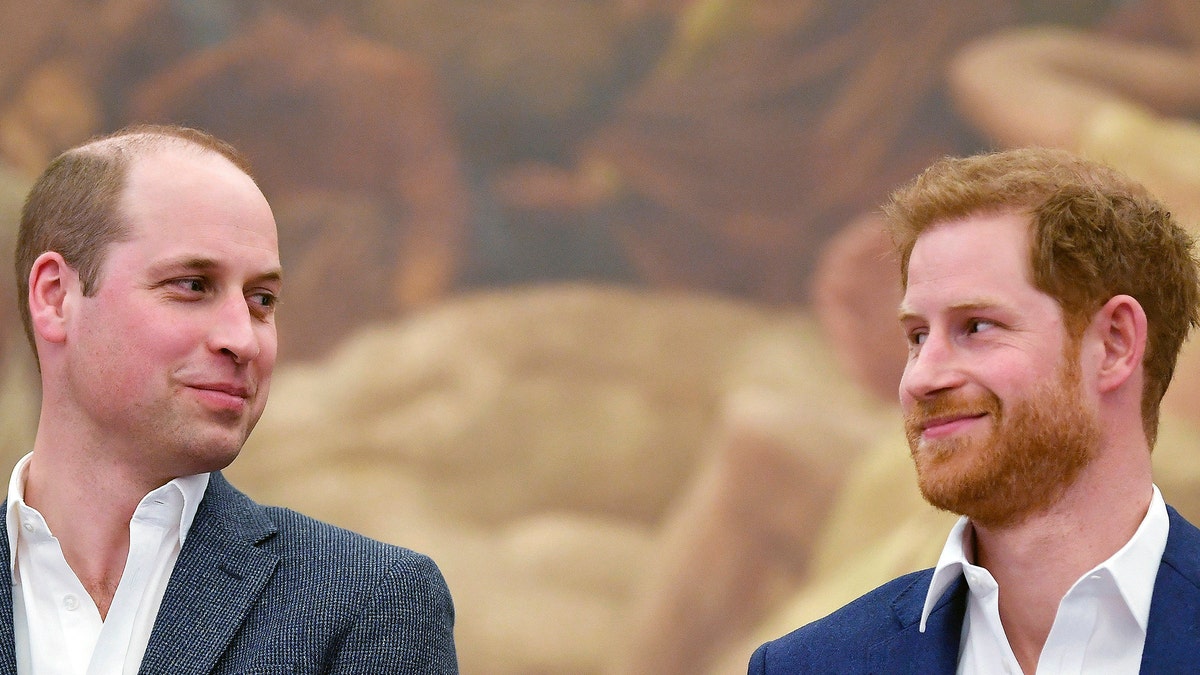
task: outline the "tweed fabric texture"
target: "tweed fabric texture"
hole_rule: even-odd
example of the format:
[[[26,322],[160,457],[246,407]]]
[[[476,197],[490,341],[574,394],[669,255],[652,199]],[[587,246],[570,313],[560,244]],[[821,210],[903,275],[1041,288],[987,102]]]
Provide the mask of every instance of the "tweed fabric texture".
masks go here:
[[[433,561],[423,555],[320,522],[291,510],[258,505],[215,472],[173,571],[139,671],[145,675],[232,675],[310,673],[425,675],[458,672],[453,637],[454,610],[447,585]],[[3,572],[9,583],[0,583],[0,675],[15,674],[11,573]],[[2,540],[0,553],[7,557],[7,542]]]

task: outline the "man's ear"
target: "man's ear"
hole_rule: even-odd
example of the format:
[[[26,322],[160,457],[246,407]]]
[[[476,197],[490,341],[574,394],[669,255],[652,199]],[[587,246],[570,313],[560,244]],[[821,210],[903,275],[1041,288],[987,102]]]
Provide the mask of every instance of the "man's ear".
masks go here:
[[[62,342],[66,337],[66,318],[70,302],[69,297],[72,290],[79,290],[79,281],[77,273],[66,263],[61,254],[50,250],[41,254],[34,262],[30,270],[28,300],[33,331],[36,336],[48,342]]]
[[[1143,307],[1129,295],[1117,295],[1107,301],[1093,318],[1092,329],[1096,330],[1103,346],[1103,356],[1097,375],[1100,391],[1106,393],[1124,384],[1137,370],[1143,361],[1147,338],[1147,320]]]

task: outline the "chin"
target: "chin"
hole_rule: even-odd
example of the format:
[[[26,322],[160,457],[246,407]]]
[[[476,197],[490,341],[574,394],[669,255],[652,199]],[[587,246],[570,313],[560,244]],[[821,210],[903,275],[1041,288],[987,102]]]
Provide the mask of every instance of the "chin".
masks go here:
[[[914,454],[914,464],[920,480],[922,484],[958,484],[974,473],[978,461],[971,452],[972,448],[961,446],[924,447]]]
[[[206,443],[200,444],[193,443],[188,447],[183,449],[179,458],[181,466],[188,472],[179,475],[185,475],[204,473],[221,470],[229,466],[239,455],[245,439],[243,435],[238,434],[236,438],[215,438]]]

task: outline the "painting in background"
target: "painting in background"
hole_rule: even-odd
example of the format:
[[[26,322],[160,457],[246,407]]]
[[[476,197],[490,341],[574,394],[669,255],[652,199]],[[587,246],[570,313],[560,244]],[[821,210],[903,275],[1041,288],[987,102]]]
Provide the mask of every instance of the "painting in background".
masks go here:
[[[246,151],[276,212],[287,282],[279,317],[282,359],[272,403],[232,473],[250,493],[430,554],[441,564],[457,601],[459,657],[467,673],[741,673],[753,645],[818,616],[896,573],[933,564],[947,525],[915,491],[893,398],[905,352],[894,320],[899,283],[874,211],[889,191],[938,156],[1029,143],[1059,145],[1108,159],[1146,182],[1191,224],[1200,223],[1200,13],[1184,0],[1022,2],[986,0],[103,0],[0,3],[0,242],[10,252],[22,194],[50,157],[82,139],[140,120],[204,127]],[[1193,455],[1200,433],[1200,350],[1188,347],[1167,402],[1155,461],[1169,466],[1162,492],[1192,518],[1200,514],[1200,476]],[[0,304],[0,452],[9,465],[29,447],[37,399],[33,367],[11,300]],[[0,295],[13,299],[15,286],[8,265],[0,267]]]

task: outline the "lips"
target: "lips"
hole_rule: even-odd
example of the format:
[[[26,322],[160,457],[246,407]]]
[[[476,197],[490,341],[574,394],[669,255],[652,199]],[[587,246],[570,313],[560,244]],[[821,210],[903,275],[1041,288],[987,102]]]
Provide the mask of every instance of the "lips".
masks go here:
[[[915,401],[912,409],[905,416],[905,430],[911,444],[924,440],[937,440],[968,430],[983,418],[991,417],[998,423],[1001,408],[999,399],[990,392],[974,396],[965,396],[957,392]]]
[[[197,381],[184,384],[202,406],[223,415],[234,414],[239,416],[245,413],[250,407],[255,395],[255,389],[247,384],[239,382],[225,381]]]
[[[194,389],[219,393],[238,398],[247,399],[252,396],[252,392],[249,386],[233,383],[224,383],[217,382],[213,383],[191,383],[188,386]]]
[[[920,421],[917,426],[925,438],[935,438],[945,436],[956,432],[967,426],[974,421],[984,417],[989,413],[982,412],[976,413],[938,416]]]

